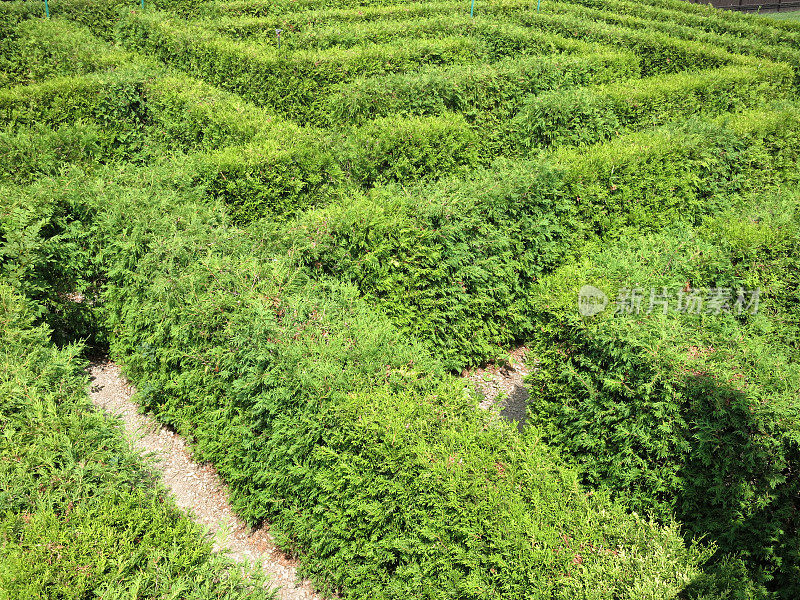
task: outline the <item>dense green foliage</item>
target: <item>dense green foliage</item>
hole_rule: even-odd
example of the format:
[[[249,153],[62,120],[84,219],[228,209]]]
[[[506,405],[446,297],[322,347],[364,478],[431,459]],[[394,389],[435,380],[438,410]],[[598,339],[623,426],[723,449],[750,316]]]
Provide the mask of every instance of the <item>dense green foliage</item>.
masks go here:
[[[299,262],[321,271],[350,279],[408,330],[434,340],[449,368],[460,369],[496,352],[498,348],[533,334],[530,292],[535,281],[571,256],[587,239],[616,237],[631,229],[654,230],[679,220],[690,222],[728,205],[739,194],[787,180],[797,181],[796,164],[800,150],[795,133],[800,117],[795,108],[744,115],[732,123],[698,124],[638,134],[587,151],[561,150],[536,162],[501,163],[470,181],[449,181],[423,191],[374,193],[356,202],[336,203],[299,219],[292,244]]]
[[[25,300],[4,283],[0,287],[0,421],[3,434],[0,441],[0,597],[12,599],[55,598],[86,599],[100,597],[136,599],[178,597],[195,600],[269,598],[260,578],[211,553],[211,542],[204,539],[201,530],[168,500],[123,438],[117,424],[91,409],[84,392],[87,383],[75,345],[57,349],[51,345],[46,327],[34,326],[34,317]]]
[[[41,19],[41,2],[17,0],[0,4],[0,292],[4,321],[0,459],[0,597],[245,597],[259,582],[212,556],[198,532],[170,505],[112,424],[86,408],[76,340],[109,352],[137,386],[139,404],[189,439],[198,458],[212,462],[230,486],[233,505],[253,525],[269,520],[272,533],[323,591],[353,598],[770,599],[794,598],[800,573],[797,407],[800,333],[798,185],[800,27],[787,23],[716,12],[677,0],[545,0],[539,13],[520,0],[477,3],[474,20],[458,1],[391,3],[381,0],[221,0],[203,3],[156,0],[145,8],[115,0],[52,0],[50,21]],[[630,284],[685,289],[761,287],[764,295],[759,314],[577,315],[575,298],[582,283],[595,283],[612,296]],[[498,357],[518,342],[529,346],[533,363],[528,426],[522,431],[477,407],[477,392],[452,373]],[[124,554],[122,577],[110,575]]]
[[[354,595],[442,597],[453,595],[524,597],[531,588],[565,599],[592,589],[595,598],[667,598],[699,574],[696,566],[703,553],[685,547],[675,530],[627,514],[601,494],[587,496],[578,486],[574,475],[538,439],[522,440],[513,426],[475,409],[475,397],[447,375],[423,346],[406,337],[359,298],[355,289],[331,280],[315,281],[276,257],[261,238],[229,225],[218,207],[197,203],[203,193],[169,177],[164,171],[124,171],[97,174],[102,181],[113,175],[116,184],[93,185],[90,180],[81,181],[81,200],[96,206],[94,243],[99,246],[106,277],[101,312],[114,355],[122,359],[139,388],[138,401],[192,440],[198,458],[212,460],[231,486],[233,504],[242,516],[254,522],[270,517],[272,531],[286,546],[304,550],[303,567],[325,589],[347,589]],[[75,200],[72,190],[58,190],[59,178],[10,192],[69,207]],[[142,177],[150,182],[149,192],[142,193]]]
[[[583,260],[562,268],[541,281],[534,293],[541,344],[536,348],[540,364],[530,383],[543,399],[531,407],[532,419],[544,426],[547,439],[570,451],[588,483],[616,490],[634,509],[654,514],[676,514],[691,535],[711,535],[724,551],[742,556],[755,567],[757,583],[771,583],[786,599],[798,594],[798,483],[796,477],[800,448],[796,420],[800,371],[796,362],[800,316],[798,299],[800,231],[796,193],[767,196],[760,192],[696,226],[677,225],[641,238],[625,239],[611,246],[587,246]],[[709,289],[731,289],[730,312],[718,314],[709,306],[700,314],[666,314],[647,314],[651,286],[669,286],[674,307],[678,289],[700,289],[705,300]],[[642,313],[613,317],[616,302],[604,316],[582,319],[574,314],[575,280],[595,284],[614,298],[622,287],[643,289]],[[733,311],[738,289],[762,291],[757,314]]]

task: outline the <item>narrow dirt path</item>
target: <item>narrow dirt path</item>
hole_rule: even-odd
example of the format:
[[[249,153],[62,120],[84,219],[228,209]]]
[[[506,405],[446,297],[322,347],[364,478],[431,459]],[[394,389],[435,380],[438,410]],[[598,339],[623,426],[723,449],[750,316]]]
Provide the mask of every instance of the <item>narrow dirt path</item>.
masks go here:
[[[180,508],[186,511],[199,523],[208,527],[215,540],[214,550],[226,550],[234,560],[260,563],[275,587],[280,586],[279,597],[283,600],[316,600],[322,598],[314,593],[308,581],[296,583],[296,566],[274,544],[266,529],[252,530],[235,515],[229,504],[227,490],[212,466],[199,464],[193,461],[184,439],[161,426],[154,418],[138,413],[138,406],[130,400],[136,390],[124,379],[118,365],[108,362],[98,362],[91,365],[89,372],[92,379],[89,395],[94,405],[120,418],[127,434],[137,450],[154,454],[156,468],[162,475],[164,483]]]
[[[496,409],[502,417],[517,423],[517,427],[521,430],[524,426],[527,416],[527,406],[530,394],[524,382],[525,377],[536,367],[537,363],[535,359],[529,359],[527,348],[523,346],[510,351],[508,361],[498,364],[489,364],[484,367],[466,371],[461,375],[472,382],[485,398],[479,405],[484,410]]]

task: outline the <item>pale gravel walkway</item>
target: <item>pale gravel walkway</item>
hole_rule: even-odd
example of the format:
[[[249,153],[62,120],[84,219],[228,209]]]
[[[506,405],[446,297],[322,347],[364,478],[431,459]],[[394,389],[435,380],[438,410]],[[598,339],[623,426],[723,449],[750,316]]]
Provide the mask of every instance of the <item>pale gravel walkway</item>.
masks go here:
[[[184,439],[161,426],[153,417],[138,413],[138,406],[130,400],[135,391],[123,377],[118,366],[109,362],[93,363],[88,371],[92,379],[89,395],[94,405],[120,418],[128,435],[136,449],[144,453],[151,453],[156,460],[155,467],[162,475],[164,483],[180,508],[187,511],[197,522],[207,527],[215,539],[214,550],[227,550],[230,556],[238,561],[260,562],[272,585],[280,588],[279,597],[285,600],[316,600],[322,598],[314,593],[308,581],[296,584],[296,566],[274,544],[266,528],[253,531],[234,514],[229,503],[227,490],[212,466],[199,464],[193,461]]]

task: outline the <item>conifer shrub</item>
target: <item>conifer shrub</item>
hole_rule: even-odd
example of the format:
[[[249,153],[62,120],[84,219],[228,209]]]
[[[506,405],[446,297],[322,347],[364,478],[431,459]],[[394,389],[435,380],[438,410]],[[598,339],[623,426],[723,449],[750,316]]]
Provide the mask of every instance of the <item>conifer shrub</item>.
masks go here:
[[[344,278],[356,283],[364,296],[382,307],[402,327],[434,342],[448,367],[457,370],[496,356],[500,349],[534,334],[528,297],[532,284],[571,256],[585,239],[612,239],[629,230],[654,231],[677,221],[693,223],[729,204],[735,196],[797,178],[797,111],[790,107],[783,111],[745,113],[732,120],[721,119],[714,123],[695,122],[654,132],[633,134],[608,143],[580,149],[562,149],[536,161],[509,163],[501,161],[467,181],[451,179],[426,190],[378,190],[362,199],[335,203],[300,217],[291,235],[294,258],[316,272]]]
[[[444,114],[436,117],[389,117],[376,119],[358,128],[344,130],[333,142],[337,145],[336,158],[351,179],[366,187],[389,182],[400,181],[419,182],[440,175],[477,166],[482,144],[477,135],[467,124],[461,115]]]
[[[543,278],[532,290],[538,333],[533,351],[539,362],[529,381],[535,401],[528,405],[532,426],[544,428],[546,441],[566,450],[588,485],[610,489],[636,512],[680,520],[688,535],[703,536],[719,544],[716,565],[693,595],[724,587],[731,563],[741,562],[745,570],[737,576],[742,589],[754,585],[753,597],[793,598],[798,592],[798,483],[795,476],[800,452],[797,418],[800,372],[796,360],[800,319],[798,300],[800,230],[795,193],[773,195],[758,193],[695,227],[678,224],[647,236],[629,238],[612,245],[588,244],[583,257]],[[612,301],[605,312],[591,318],[577,315],[577,291],[585,282],[604,290]],[[687,297],[694,289],[701,298],[701,311],[677,312],[678,289]],[[644,297],[639,315],[621,300],[615,301],[622,289],[639,289]],[[726,290],[728,307],[717,312],[707,290]],[[743,306],[736,310],[738,291],[761,289],[757,311],[748,292]],[[662,314],[662,286],[669,287],[669,314]],[[651,297],[660,298],[649,315]]]
[[[86,27],[61,19],[42,20],[32,19],[21,23],[15,28],[14,42],[10,52],[4,53],[4,59],[12,63],[15,76],[5,84],[28,84],[42,81],[49,78],[70,75],[82,75],[94,72],[109,72],[134,59],[129,53],[94,36]]]
[[[521,13],[516,21],[521,24],[581,39],[585,41],[592,41],[632,50],[641,60],[642,76],[648,76],[667,73],[675,73],[688,70],[698,70],[718,68],[735,62],[736,57],[725,50],[712,45],[674,38],[659,32],[639,29],[631,29],[610,24],[586,20],[571,14]]]
[[[52,79],[38,84],[0,89],[0,120],[7,124],[3,139],[10,143],[38,143],[65,159],[91,163],[94,157],[106,162],[119,158],[144,162],[162,158],[171,151],[186,152],[209,150],[174,160],[177,168],[187,171],[212,194],[228,201],[237,219],[247,222],[268,215],[283,218],[323,201],[333,189],[348,181],[365,188],[386,181],[425,180],[477,164],[482,146],[469,125],[458,115],[443,115],[406,120],[382,118],[366,125],[329,131],[302,127],[270,114],[232,94],[185,76],[166,74],[150,64],[134,62],[123,66],[121,72]],[[2,159],[17,182],[46,170],[46,163],[25,152],[25,145],[16,146]],[[31,133],[47,124],[64,133]],[[76,121],[82,125],[76,130],[65,124]]]
[[[711,116],[762,106],[764,102],[776,99],[786,99],[792,95],[794,72],[790,67],[781,63],[738,65],[706,71],[674,74],[597,86],[553,91],[530,97],[510,124],[511,138],[523,152],[545,146],[589,144],[618,136],[622,132],[681,119],[700,113]]]
[[[487,156],[493,158],[508,151],[505,142],[512,117],[518,113],[528,95],[569,87],[612,82],[634,77],[638,75],[638,59],[632,54],[612,52],[572,56],[548,56],[505,59],[491,64],[478,66],[429,67],[416,72],[358,79],[335,87],[319,106],[315,121],[327,124],[350,123],[360,124],[375,118],[391,115],[439,115],[449,112],[461,113],[482,136]]]
[[[362,300],[353,286],[326,279],[312,280],[272,251],[264,230],[252,233],[229,226],[218,206],[186,201],[186,196],[152,184],[169,175],[151,172],[94,191],[94,201],[105,209],[98,218],[108,279],[103,296],[111,350],[140,389],[136,400],[191,440],[198,460],[211,460],[229,484],[235,509],[252,524],[269,518],[271,532],[284,547],[298,552],[304,569],[324,590],[359,597],[445,597],[451,595],[523,597],[535,588],[564,599],[591,589],[596,598],[668,598],[701,574],[697,566],[710,554],[682,541],[674,526],[663,526],[622,512],[601,493],[587,495],[551,451],[533,438],[522,438],[513,426],[475,408],[475,397],[447,375],[425,346],[399,330]],[[142,176],[152,183],[146,192],[138,183]]]
[[[103,147],[103,132],[94,124],[72,124],[54,128],[44,125],[9,127],[0,127],[0,182],[22,184],[29,183],[39,176],[57,176],[66,165],[81,165],[87,168],[102,161],[107,149]]]
[[[396,19],[342,23],[340,19],[332,25],[324,20],[311,27],[313,15],[301,13],[296,16],[288,15],[267,19],[216,19],[200,21],[201,27],[274,48],[279,45],[275,29],[281,29],[280,46],[284,51],[348,49],[371,44],[388,44],[401,45],[416,38],[435,39],[464,38],[482,42],[476,49],[483,60],[491,61],[512,57],[569,53],[590,54],[598,45],[572,39],[553,33],[521,26],[494,18],[470,17],[466,14],[445,14],[400,20]]]
[[[26,187],[7,184],[0,185],[2,204],[0,216],[0,281],[12,286],[26,301],[26,313],[34,316],[39,324],[46,322],[54,342],[60,345],[80,340],[95,346],[103,341],[96,309],[102,276],[96,258],[97,246],[94,240],[97,232],[93,225],[97,210],[83,198],[85,190],[77,183],[86,181],[79,167],[71,171],[58,171],[49,178],[40,172],[37,178],[42,180]]]
[[[609,8],[622,14],[630,13],[647,15],[649,17],[663,19],[701,29],[743,37],[751,36],[778,44],[789,41],[796,43],[800,40],[800,28],[796,23],[777,21],[769,17],[750,13],[740,14],[734,11],[722,13],[716,10],[710,10],[705,5],[687,6],[679,0],[658,0],[642,2],[631,2],[627,0],[613,0],[608,3],[603,3],[603,7]],[[597,6],[596,0],[583,0],[581,4]]]
[[[115,23],[120,10],[126,8],[130,9],[130,3],[125,0],[53,0],[49,5],[51,19],[61,22],[68,21],[74,21],[89,28],[94,34],[106,39],[113,39]],[[10,28],[26,20],[37,20],[45,18],[45,8],[42,3],[28,0],[4,2],[0,6],[0,22],[6,23]]]
[[[376,45],[342,50],[281,52],[274,48],[251,45],[221,36],[196,25],[181,23],[162,14],[135,12],[119,21],[119,36],[127,48],[150,53],[164,61],[223,88],[239,94],[258,105],[269,107],[304,124],[315,100],[331,86],[358,76],[407,71],[428,64],[447,64],[457,62],[473,62],[481,52],[481,42],[460,37],[431,40],[409,40],[401,44]]]
[[[140,457],[132,452],[118,423],[93,410],[84,392],[88,383],[76,345],[58,349],[51,345],[47,328],[36,325],[26,301],[5,282],[0,284],[0,390],[0,523],[0,590],[8,598],[77,598],[108,597],[145,598],[172,596],[195,600],[269,598],[275,595],[263,586],[263,577],[234,566],[229,560],[211,552],[211,540],[177,508],[147,470]]]
[[[76,77],[60,77],[33,84],[0,89],[0,122],[12,130],[20,128],[25,129],[38,126],[49,126],[57,130],[78,123],[95,127],[105,159],[119,158],[131,159],[150,153],[154,141],[147,136],[149,118],[142,96],[142,80],[146,73],[139,67],[133,66],[123,72],[90,74]]]
[[[556,1],[551,6],[551,10],[557,13],[583,18],[588,21],[599,21],[632,29],[649,30],[662,33],[677,39],[691,40],[711,44],[737,54],[750,55],[793,64],[797,62],[798,50],[792,47],[790,39],[783,43],[768,40],[778,40],[782,34],[773,28],[768,32],[761,31],[753,24],[746,34],[739,33],[735,34],[705,30],[701,27],[690,26],[671,18],[666,20],[653,15],[644,7],[637,11],[632,11],[630,6],[642,6],[627,4],[626,10],[610,11],[608,6],[597,8],[586,6],[578,6],[573,3],[560,3]]]

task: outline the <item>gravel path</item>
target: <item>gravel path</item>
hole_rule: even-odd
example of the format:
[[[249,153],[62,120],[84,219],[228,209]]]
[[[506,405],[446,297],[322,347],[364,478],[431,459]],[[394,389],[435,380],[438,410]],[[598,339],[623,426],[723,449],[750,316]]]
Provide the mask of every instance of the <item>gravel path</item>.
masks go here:
[[[322,598],[314,593],[308,581],[296,582],[296,564],[276,548],[266,528],[252,530],[235,515],[229,503],[227,490],[212,466],[199,464],[193,461],[185,440],[161,426],[154,418],[138,413],[138,406],[130,400],[135,391],[123,377],[118,366],[108,362],[92,363],[89,372],[92,379],[89,395],[94,405],[120,418],[127,434],[138,451],[154,454],[156,468],[162,475],[163,481],[179,507],[191,514],[195,521],[207,527],[214,538],[214,550],[226,550],[232,558],[238,561],[260,562],[272,585],[280,588],[279,597],[285,600],[307,600]]]
[[[461,375],[472,381],[485,398],[479,405],[482,409],[487,410],[497,407],[500,415],[516,423],[520,431],[525,424],[527,407],[530,394],[524,383],[524,378],[530,373],[530,369],[526,362],[528,350],[525,346],[514,349],[509,354],[508,361],[500,364],[490,364],[485,367],[467,371]],[[532,367],[535,368],[535,360]]]

